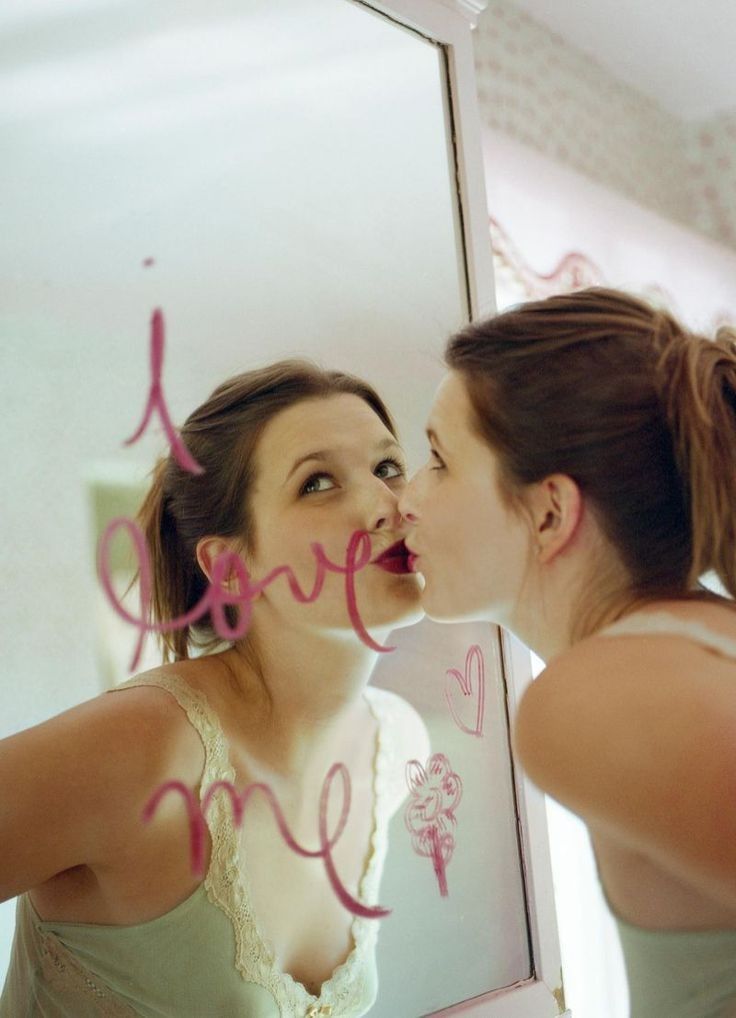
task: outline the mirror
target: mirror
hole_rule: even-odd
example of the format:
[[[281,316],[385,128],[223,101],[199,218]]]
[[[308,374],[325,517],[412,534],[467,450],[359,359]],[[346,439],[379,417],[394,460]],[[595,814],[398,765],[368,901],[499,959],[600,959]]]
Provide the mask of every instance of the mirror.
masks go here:
[[[5,144],[0,174],[4,199],[2,332],[6,534],[4,545],[6,675],[13,675],[13,701],[4,703],[9,733],[50,717],[128,677],[137,633],[112,610],[95,570],[96,547],[111,518],[134,515],[156,457],[168,450],[164,428],[155,416],[136,444],[123,446],[142,421],[151,379],[149,325],[153,309],[161,308],[167,328],[162,383],[168,411],[177,427],[227,377],[284,357],[306,356],[364,378],[376,387],[396,418],[412,472],[427,458],[424,426],[442,368],[443,342],[470,315],[449,116],[446,56],[442,46],[362,4],[343,0],[212,0],[206,3],[79,1],[71,5],[19,4],[6,12],[0,115]],[[425,620],[392,636],[397,651],[380,659],[371,682],[397,693],[420,711],[435,753],[443,753],[463,782],[452,851],[443,879],[412,843],[402,806],[392,819],[378,902],[392,910],[377,935],[378,997],[370,1013],[381,1018],[429,1013],[530,976],[531,966],[498,630],[478,624],[445,626]],[[110,556],[114,587],[122,594],[130,575],[129,546],[121,536]],[[161,664],[151,636],[136,673]]]

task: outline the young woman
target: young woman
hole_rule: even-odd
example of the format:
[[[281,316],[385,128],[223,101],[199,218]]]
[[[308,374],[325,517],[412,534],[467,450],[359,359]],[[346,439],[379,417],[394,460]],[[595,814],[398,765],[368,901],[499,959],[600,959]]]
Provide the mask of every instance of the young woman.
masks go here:
[[[450,371],[440,385],[427,425],[432,458],[403,491],[398,506],[413,528],[405,541],[426,584],[421,599],[429,617],[441,621],[485,619],[510,629],[548,665],[525,692],[514,723],[513,743],[524,770],[540,788],[583,818],[588,827],[604,892],[619,927],[629,980],[632,1018],[723,1018],[736,1015],[736,605],[698,585],[699,577],[713,569],[732,598],[736,595],[736,348],[733,331],[722,329],[714,342],[687,332],[668,314],[616,290],[594,288],[523,305],[467,327],[449,340],[445,359]]]
[[[400,697],[367,685],[379,652],[361,638],[348,609],[345,575],[327,571],[319,598],[300,604],[283,574],[254,596],[248,631],[223,649],[209,612],[193,625],[163,633],[164,663],[83,704],[0,743],[0,780],[2,784],[0,900],[18,895],[16,933],[0,1015],[132,1016],[358,1016],[368,1012],[377,994],[375,947],[379,920],[355,914],[339,899],[322,858],[305,858],[286,844],[265,794],[252,794],[239,832],[226,793],[217,792],[206,815],[205,878],[192,872],[189,820],[180,795],[165,795],[150,823],[141,822],[142,807],[165,781],[179,781],[200,794],[217,780],[229,780],[237,792],[262,781],[273,791],[292,836],[305,849],[317,850],[320,797],[330,767],[340,761],[350,773],[351,801],[347,823],[330,856],[346,893],[366,906],[376,907],[389,818],[406,796],[405,761],[430,754],[426,731],[417,713]],[[388,631],[420,620],[420,580],[407,568],[405,550],[385,556],[406,533],[396,505],[406,483],[404,459],[389,412],[372,388],[358,379],[301,361],[286,361],[230,379],[186,420],[181,437],[204,474],[187,472],[172,455],[160,461],[138,518],[148,546],[152,575],[152,621],[158,624],[180,618],[202,601],[219,555],[229,549],[239,554],[253,584],[287,564],[304,594],[312,592],[318,568],[311,544],[319,542],[330,562],[344,565],[351,534],[368,532],[371,561],[354,574],[356,608],[371,639],[385,646]],[[342,796],[336,792],[326,811],[329,837],[338,826]],[[242,593],[237,570],[224,580],[230,592]],[[224,608],[231,627],[237,624],[239,607]]]

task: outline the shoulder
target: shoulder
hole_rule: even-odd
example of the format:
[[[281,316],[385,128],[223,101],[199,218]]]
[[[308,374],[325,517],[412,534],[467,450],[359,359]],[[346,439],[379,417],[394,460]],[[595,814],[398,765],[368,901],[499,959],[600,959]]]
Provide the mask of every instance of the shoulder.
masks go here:
[[[700,628],[733,640],[736,647],[736,612],[716,606],[706,606],[667,602],[653,607],[651,611],[636,613],[635,619],[624,619],[622,623],[634,622],[634,632],[593,633],[555,657],[527,689],[522,700],[536,700],[546,696],[585,695],[588,690],[597,698],[609,692],[612,697],[620,690],[624,698],[631,700],[634,694],[644,694],[647,689],[657,690],[663,685],[678,688],[683,695],[688,690],[702,698],[703,684],[709,674],[722,676],[724,664],[727,672],[736,676],[736,658],[716,656],[708,645],[694,638]],[[728,698],[736,693],[736,684],[725,683]],[[663,612],[665,627],[658,628],[656,623]]]
[[[676,633],[645,633],[589,636],[553,659],[524,692],[513,723],[512,742],[516,756],[533,782],[578,814],[592,818],[598,809],[604,813],[629,788],[631,802],[648,794],[651,809],[657,796],[676,798],[683,787],[677,783],[693,772],[694,761],[707,745],[713,770],[730,775],[736,768],[736,660],[717,656],[695,640]],[[701,619],[700,613],[683,611],[682,619]]]
[[[122,685],[113,687],[68,712],[69,735],[73,731],[79,733],[79,755],[90,794],[100,801],[100,811],[95,821],[98,832],[97,858],[89,862],[106,863],[124,853],[127,847],[136,844],[141,834],[141,810],[159,785],[168,780],[180,781],[191,790],[197,787],[204,769],[205,750],[198,732],[189,720],[179,701],[166,689],[155,684]],[[157,813],[157,824],[162,823],[175,809],[172,795]],[[168,674],[160,668],[133,676],[133,681]],[[64,732],[60,727],[57,738],[63,738]]]
[[[146,684],[128,686],[122,683],[76,705],[43,723],[49,733],[49,741],[71,745],[72,738],[80,751],[88,755],[90,761],[111,769],[123,766],[132,770],[164,758],[179,734],[185,730],[182,722],[185,716],[173,697],[160,686]],[[137,680],[150,673],[142,673],[132,678]]]
[[[138,733],[135,743],[140,754],[141,767],[145,769],[170,768],[175,762],[187,774],[191,769],[200,771],[204,758],[204,749],[199,729],[192,723],[187,709],[192,702],[202,702],[203,692],[179,665],[156,667],[131,678],[130,685],[123,683],[106,691],[94,700],[101,724],[114,727],[117,731],[116,741],[121,744],[134,732]]]
[[[544,723],[557,724],[599,723],[605,725],[631,722],[648,710],[664,710],[669,716],[678,711],[689,711],[698,706],[706,712],[719,710],[724,704],[732,703],[736,710],[736,682],[723,681],[724,673],[736,679],[736,660],[720,657],[683,631],[653,631],[593,634],[556,656],[526,689],[518,709],[516,723],[517,736],[530,727],[530,734],[539,735],[538,727]],[[700,615],[682,613],[681,621],[703,621]],[[716,692],[715,702],[709,695]]]
[[[2,899],[39,885],[59,873],[83,864],[91,868],[113,866],[140,840],[142,808],[159,783],[173,777],[191,785],[199,779],[202,759],[182,737],[182,728],[162,690],[135,687],[127,690],[99,694],[0,742],[0,782],[7,792],[0,816],[0,834],[6,866],[0,886]]]
[[[736,906],[736,811],[733,806],[736,783],[736,660],[713,653],[696,641],[668,633],[669,640],[654,632],[640,635],[591,636],[552,661],[523,694],[514,727],[513,746],[523,768],[534,783],[566,807],[710,897]],[[731,620],[721,617],[724,636]],[[703,616],[687,613],[692,620]]]

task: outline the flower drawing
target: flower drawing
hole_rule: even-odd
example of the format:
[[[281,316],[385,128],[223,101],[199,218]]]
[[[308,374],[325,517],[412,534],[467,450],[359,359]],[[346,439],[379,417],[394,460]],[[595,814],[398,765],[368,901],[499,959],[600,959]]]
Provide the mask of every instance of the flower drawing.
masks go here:
[[[446,868],[452,856],[455,845],[454,830],[456,826],[455,810],[462,797],[462,783],[458,774],[453,772],[448,757],[441,753],[435,753],[429,759],[425,768],[418,760],[409,760],[406,765],[406,779],[411,795],[404,812],[405,824],[412,837],[412,847],[418,855],[432,858],[441,896],[447,896]]]

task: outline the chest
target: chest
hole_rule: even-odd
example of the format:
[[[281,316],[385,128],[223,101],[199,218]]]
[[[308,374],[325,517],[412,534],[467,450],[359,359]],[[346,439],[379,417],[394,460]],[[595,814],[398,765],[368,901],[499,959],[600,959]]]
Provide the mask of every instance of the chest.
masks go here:
[[[252,823],[245,820],[239,836],[242,862],[241,867],[258,934],[273,954],[274,964],[317,996],[323,982],[329,979],[336,967],[346,960],[354,946],[352,931],[354,915],[340,902],[329,878],[324,858],[304,858],[287,845],[264,801],[254,809]],[[360,898],[360,885],[373,855],[373,790],[367,786],[353,788],[347,824],[330,854],[339,882],[353,898]],[[316,796],[311,822],[293,825],[292,834],[301,847],[313,851],[320,847]],[[338,822],[331,818],[328,824],[328,835],[333,836]]]
[[[338,899],[322,858],[304,858],[287,845],[280,831],[273,810],[260,791],[250,797],[239,829],[232,823],[242,879],[251,908],[251,924],[244,937],[263,941],[272,954],[275,966],[303,984],[314,996],[353,949],[352,927],[354,916]],[[188,849],[189,832],[184,810],[172,809],[156,830],[133,838],[110,867],[93,871],[83,865],[57,875],[30,893],[31,900],[41,919],[126,926],[146,922],[166,914],[191,895],[202,881],[192,874]],[[351,896],[358,899],[361,880],[371,858],[374,820],[374,738],[367,738],[347,764],[351,781],[350,807],[344,829],[329,853],[341,883]],[[321,787],[314,788],[300,798],[283,795],[280,803],[290,834],[301,847],[310,851],[320,850],[319,824]],[[327,835],[334,838],[343,804],[342,781],[336,779],[328,802]],[[240,792],[248,785],[237,750],[229,745],[229,759],[235,770],[235,789]],[[208,870],[212,854],[210,831],[205,832],[205,866]]]

